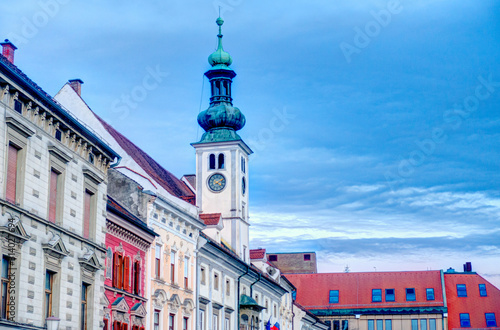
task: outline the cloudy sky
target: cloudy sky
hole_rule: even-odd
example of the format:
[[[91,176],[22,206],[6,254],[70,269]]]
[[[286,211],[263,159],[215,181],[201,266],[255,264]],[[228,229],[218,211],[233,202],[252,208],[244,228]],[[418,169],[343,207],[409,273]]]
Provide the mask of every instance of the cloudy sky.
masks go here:
[[[176,175],[194,173],[194,151],[189,144],[198,140],[202,133],[195,120],[198,112],[208,107],[208,90],[202,74],[209,68],[207,57],[216,47],[218,7],[224,20],[224,46],[234,59],[232,67],[237,73],[233,87],[234,104],[247,116],[247,126],[239,133],[255,152],[250,164],[251,232],[252,248],[265,247],[269,252],[317,251],[320,271],[366,271],[462,268],[464,262],[471,261],[474,269],[500,287],[500,196],[499,185],[500,91],[500,1],[405,0],[401,1],[286,1],[238,0],[117,2],[57,0],[15,1],[1,9],[0,38],[10,38],[17,47],[15,63],[52,96],[71,78],[83,79],[83,96],[90,107]],[[156,82],[145,87],[144,80]]]

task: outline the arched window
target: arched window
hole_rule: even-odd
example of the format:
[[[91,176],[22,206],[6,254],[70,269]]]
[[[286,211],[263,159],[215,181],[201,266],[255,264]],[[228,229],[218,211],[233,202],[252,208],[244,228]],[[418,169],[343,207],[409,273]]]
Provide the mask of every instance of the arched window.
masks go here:
[[[228,82],[229,81],[224,81],[223,83],[224,91],[223,89],[224,95],[229,95]]]
[[[215,169],[216,167],[216,163],[215,156],[214,154],[210,154],[209,159],[209,169]]]
[[[225,161],[224,157],[224,153],[223,155],[222,153],[218,155],[218,169],[224,169],[225,167],[224,161]]]
[[[241,171],[244,173],[246,173],[246,166],[244,157],[241,157]]]

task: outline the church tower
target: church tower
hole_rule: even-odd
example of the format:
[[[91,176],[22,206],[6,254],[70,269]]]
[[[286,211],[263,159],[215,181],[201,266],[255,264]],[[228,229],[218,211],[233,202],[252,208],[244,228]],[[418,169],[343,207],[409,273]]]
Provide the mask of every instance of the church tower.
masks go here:
[[[239,109],[233,106],[231,83],[236,74],[230,67],[232,60],[231,56],[223,50],[222,41],[222,26],[224,22],[220,17],[215,21],[219,27],[218,42],[218,49],[208,57],[211,68],[205,74],[209,81],[211,91],[210,104],[208,109],[199,113],[197,120],[199,124],[205,131],[200,141],[192,144],[196,151],[196,202],[201,214],[221,214],[223,227],[220,233],[222,242],[234,250],[244,261],[249,262],[248,182],[248,158],[252,151],[236,132],[245,126],[246,118]]]

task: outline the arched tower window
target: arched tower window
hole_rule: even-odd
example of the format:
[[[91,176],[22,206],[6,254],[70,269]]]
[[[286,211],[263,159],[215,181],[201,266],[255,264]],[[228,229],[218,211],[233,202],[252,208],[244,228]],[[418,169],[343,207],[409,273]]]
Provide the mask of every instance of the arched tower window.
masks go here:
[[[215,169],[216,167],[216,161],[215,156],[214,154],[210,154],[209,159],[209,169]]]
[[[246,174],[245,161],[244,157],[241,157],[241,170],[244,174],[245,172]]]
[[[225,161],[224,154],[222,153],[218,155],[218,169],[224,169],[225,167]]]
[[[225,95],[229,95],[228,81],[226,79],[223,83],[224,89],[224,93]]]

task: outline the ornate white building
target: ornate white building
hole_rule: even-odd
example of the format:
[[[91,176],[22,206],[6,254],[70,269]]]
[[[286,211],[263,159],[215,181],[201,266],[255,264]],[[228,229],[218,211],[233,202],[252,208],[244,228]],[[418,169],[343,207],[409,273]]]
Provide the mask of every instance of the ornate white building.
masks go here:
[[[0,55],[0,156],[0,181],[2,185],[0,192],[0,224],[2,268],[2,278],[0,310],[0,328],[43,329],[52,316],[60,320],[59,329],[96,329],[102,325],[103,269],[106,250],[105,246],[107,174],[109,167],[116,164],[118,156],[101,138],[71,115],[22,72],[13,62],[15,47],[9,42],[2,43],[4,57]]]

